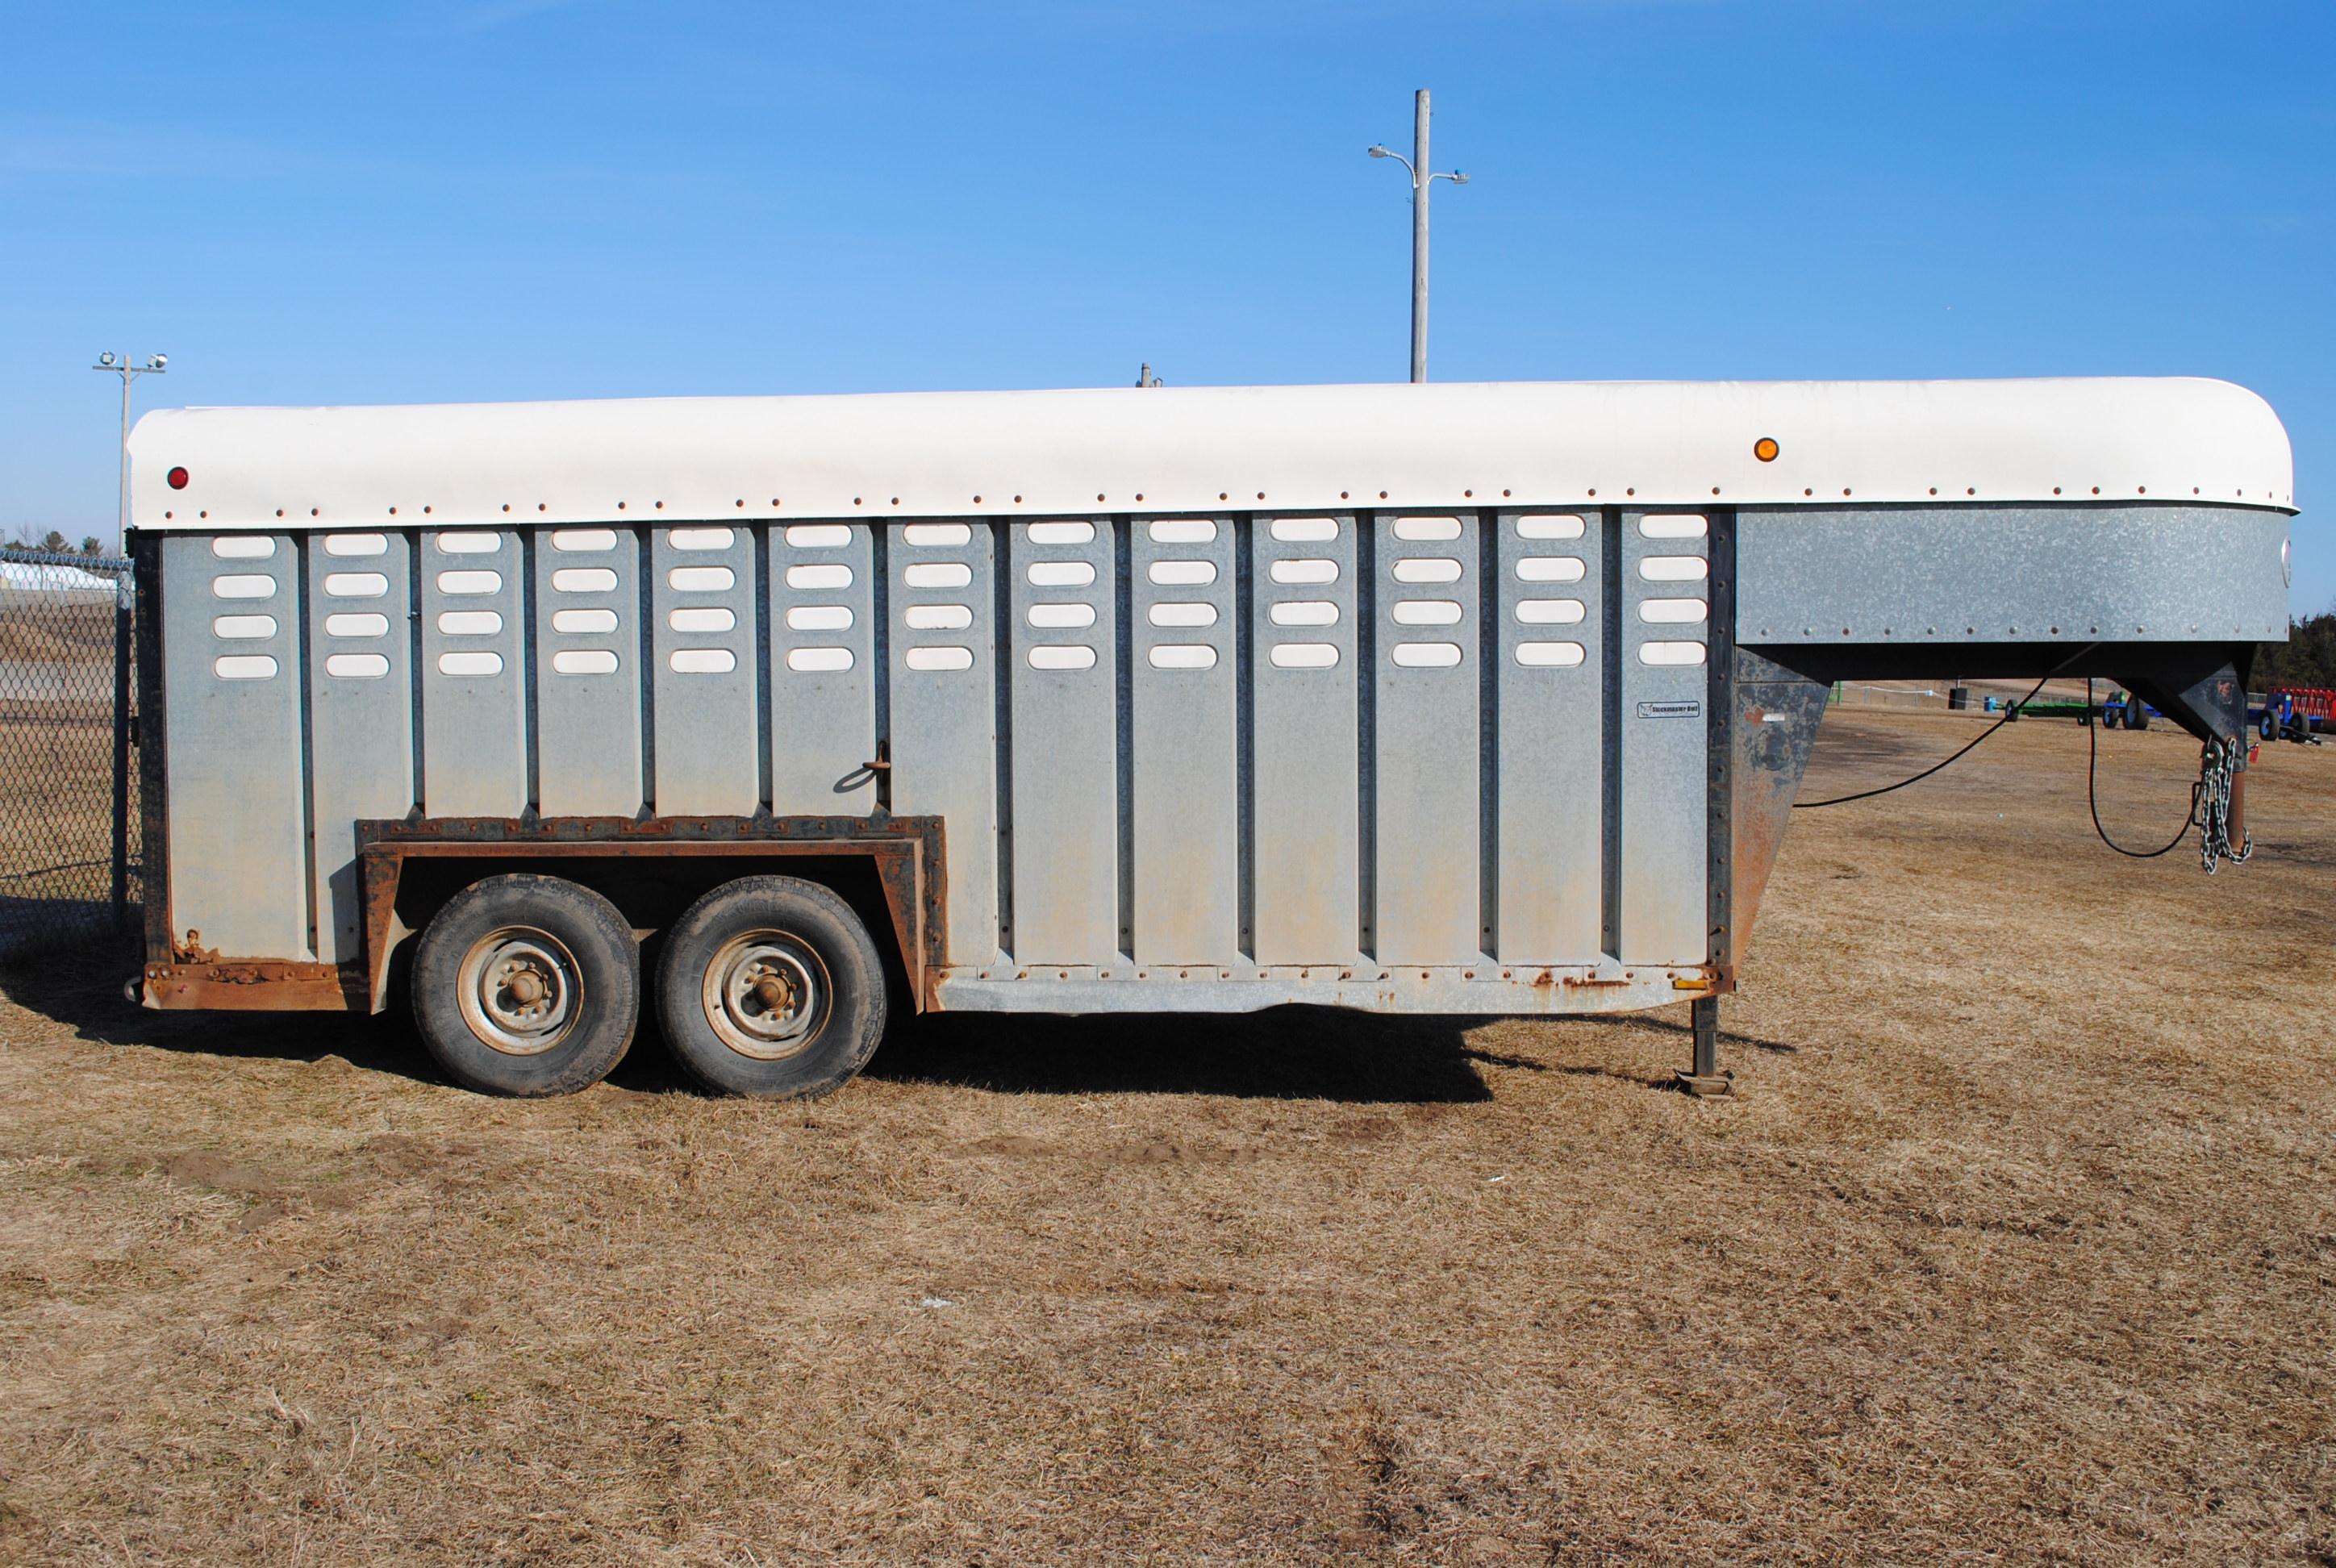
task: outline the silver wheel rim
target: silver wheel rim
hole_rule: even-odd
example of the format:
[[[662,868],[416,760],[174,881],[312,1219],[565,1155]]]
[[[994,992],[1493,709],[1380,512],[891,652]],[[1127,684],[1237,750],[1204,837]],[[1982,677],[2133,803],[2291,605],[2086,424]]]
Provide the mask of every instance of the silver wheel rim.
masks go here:
[[[726,1048],[754,1060],[778,1060],[808,1048],[822,1031],[832,1006],[832,988],[824,964],[811,945],[786,932],[758,929],[735,935],[724,943],[707,965],[701,980],[701,1001],[709,1026]]]
[[[579,1020],[584,995],[579,965],[565,944],[549,932],[532,927],[507,925],[475,940],[465,954],[458,973],[459,1005],[466,1024],[482,1042],[507,1056],[531,1057],[555,1048],[569,1036]]]

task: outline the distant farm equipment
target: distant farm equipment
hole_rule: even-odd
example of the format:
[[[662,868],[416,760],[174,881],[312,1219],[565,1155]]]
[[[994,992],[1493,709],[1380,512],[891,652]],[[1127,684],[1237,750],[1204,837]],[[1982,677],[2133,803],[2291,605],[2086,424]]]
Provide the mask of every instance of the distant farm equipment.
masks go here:
[[[2250,697],[2249,719],[2263,740],[2287,740],[2302,744],[2319,745],[2319,733],[2336,728],[2336,689],[2315,687],[2273,687],[2258,701]]]

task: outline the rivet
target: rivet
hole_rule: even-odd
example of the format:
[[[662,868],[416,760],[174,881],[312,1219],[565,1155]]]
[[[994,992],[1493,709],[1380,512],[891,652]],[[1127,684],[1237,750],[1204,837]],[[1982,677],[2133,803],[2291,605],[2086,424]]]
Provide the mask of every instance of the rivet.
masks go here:
[[[539,503],[538,509],[540,513],[548,511],[548,503]]]
[[[1502,493],[1504,498],[1511,496],[1512,492],[1509,489],[1504,489]]]
[[[275,515],[280,518],[280,517],[284,516],[284,510],[279,508],[276,510]],[[168,515],[166,512],[166,517]]]
[[[2146,486],[2137,487],[2137,493],[2143,494],[2146,493]]]
[[[510,503],[502,503],[501,510],[502,512],[507,513],[511,510]]]
[[[617,504],[617,509],[622,511],[627,509],[627,503],[620,500]]]
[[[852,503],[856,506],[863,504],[863,498],[859,497],[855,497]]]
[[[1845,498],[1853,493],[1850,489],[1845,487],[1843,492]]]
[[[1937,486],[1929,487],[1928,494],[1934,496],[1938,493]]]
[[[769,503],[774,508],[780,506],[782,503],[781,498],[774,497]]]
[[[310,514],[312,517],[319,515],[319,509],[312,507]]]
[[[1342,491],[1339,497],[1342,501],[1349,499],[1349,492]]]
[[[1261,502],[1266,499],[1266,492],[1257,492],[1256,499]]]
[[[1020,494],[1017,494],[1012,498],[1014,502],[1018,503],[1022,502],[1023,498]]]
[[[745,503],[743,498],[737,498],[735,502],[735,507],[743,509]]]
[[[665,504],[661,500],[654,502],[655,509],[659,510],[663,509]]]
[[[1588,496],[1594,498],[1598,492],[1594,487],[1587,491]]]
[[[1228,492],[1220,492],[1219,497],[1221,502],[1229,499]]]
[[[1139,502],[1143,502],[1144,497],[1143,492],[1135,492],[1134,500]]]
[[[1716,486],[1712,488],[1711,493],[1716,496],[1719,495],[1721,492],[1719,487]]]
[[[199,519],[208,519],[208,510],[203,510],[199,511]]]
[[[394,516],[397,511],[396,506],[392,506],[387,509],[388,515]]]
[[[2062,493],[2061,487],[2057,485],[2052,488],[2052,492],[2056,495]]]
[[[1975,496],[1975,488],[1971,487],[1967,487],[1966,494]]]
[[[1383,490],[1378,492],[1379,499],[1385,500],[1388,498],[1388,492]]]
[[[979,494],[975,494],[972,499],[973,503],[978,505],[981,503],[982,498]]]
[[[1473,498],[1473,490],[1464,490],[1464,498]]]
[[[1096,497],[1097,502],[1104,502],[1106,499],[1105,494],[1099,492]]]
[[[2098,495],[2100,493],[2100,488],[2097,485],[2092,487],[2091,492],[2093,494]]]
[[[895,496],[891,499],[890,504],[896,506],[900,504],[899,497]]]
[[[166,510],[165,514],[166,521],[173,518],[174,512]]]

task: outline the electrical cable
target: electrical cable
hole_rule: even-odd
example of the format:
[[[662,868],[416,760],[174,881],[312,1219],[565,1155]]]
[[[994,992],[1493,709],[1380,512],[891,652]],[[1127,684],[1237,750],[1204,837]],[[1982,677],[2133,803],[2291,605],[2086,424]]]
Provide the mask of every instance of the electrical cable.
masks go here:
[[[2107,833],[2099,817],[2096,790],[2098,733],[2094,724],[2092,698],[2093,677],[2087,678],[2087,696],[2085,718],[2088,742],[2088,807],[2097,834],[2104,844],[2121,855],[2142,860],[2157,858],[2170,852],[2185,840],[2196,820],[2201,785],[2193,783],[2189,811],[2181,828],[2171,841],[2157,850],[2137,851],[2118,844]]]
[[[2034,698],[2046,682],[2058,673],[2057,669],[2039,679],[2025,696],[2006,710],[2004,716],[1963,746],[1940,762],[1918,774],[1888,785],[1817,802],[1795,803],[1792,810],[1815,809],[1878,796],[1905,787],[1934,774],[1959,759],[1988,739],[2016,716],[2020,706]]]

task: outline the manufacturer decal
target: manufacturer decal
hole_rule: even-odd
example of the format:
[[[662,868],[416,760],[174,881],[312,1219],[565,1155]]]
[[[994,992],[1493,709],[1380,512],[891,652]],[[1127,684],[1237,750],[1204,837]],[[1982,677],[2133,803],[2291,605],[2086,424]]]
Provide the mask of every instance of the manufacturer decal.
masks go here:
[[[1691,718],[1702,716],[1703,704],[1698,700],[1678,701],[1642,701],[1637,704],[1637,716],[1641,718]]]

